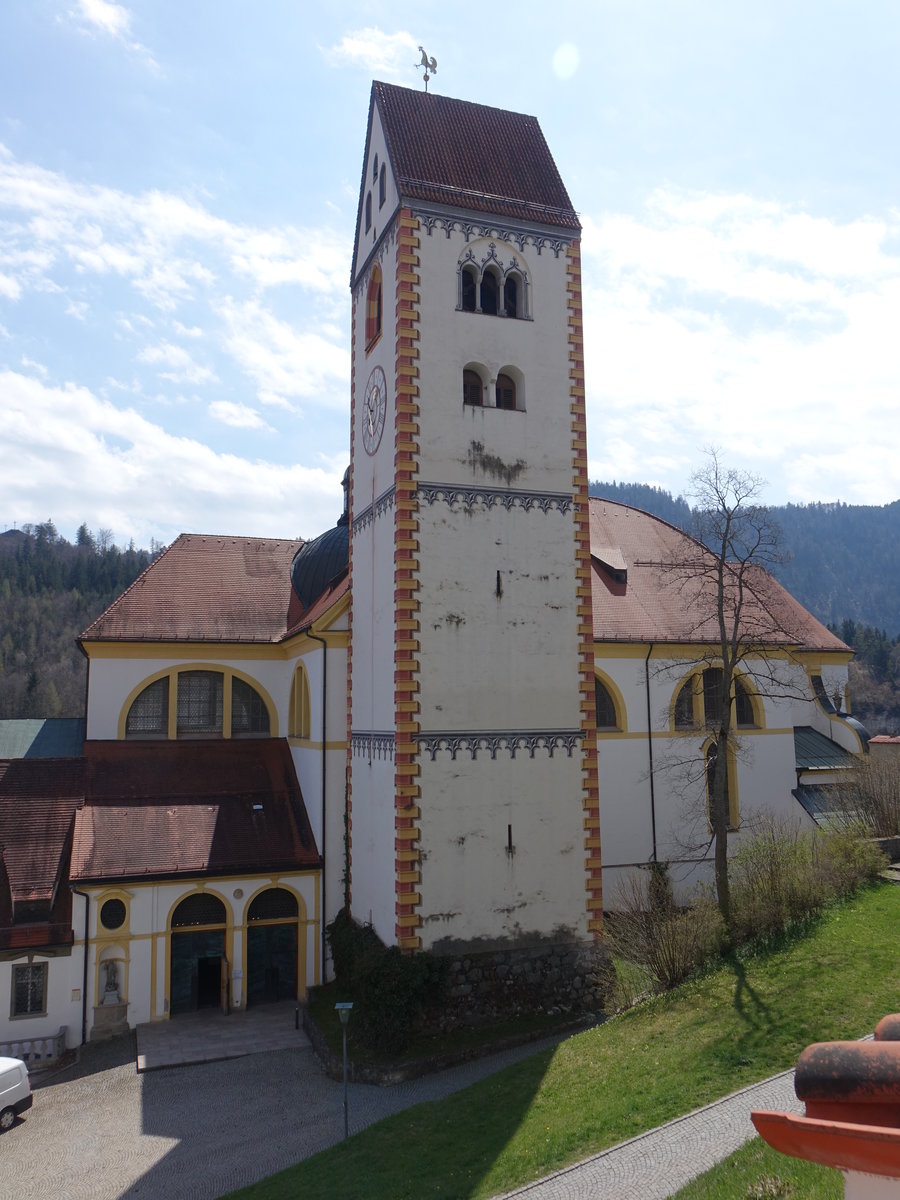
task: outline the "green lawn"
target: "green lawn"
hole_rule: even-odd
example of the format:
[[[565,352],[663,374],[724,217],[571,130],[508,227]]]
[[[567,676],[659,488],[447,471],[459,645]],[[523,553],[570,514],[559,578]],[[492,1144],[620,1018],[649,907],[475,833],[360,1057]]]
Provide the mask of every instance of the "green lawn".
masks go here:
[[[492,1196],[650,1128],[794,1064],[800,1051],[812,1041],[856,1037],[871,1031],[881,1015],[900,1009],[900,957],[897,953],[897,931],[900,927],[900,887],[881,883],[828,913],[807,932],[766,953],[740,955],[708,974],[507,1069],[443,1101],[421,1105],[379,1123],[345,1142],[233,1196],[246,1200],[424,1200],[428,1197],[463,1200]]]
[[[757,1137],[715,1167],[675,1194],[673,1200],[805,1200],[844,1200],[844,1179],[839,1171],[780,1154]]]

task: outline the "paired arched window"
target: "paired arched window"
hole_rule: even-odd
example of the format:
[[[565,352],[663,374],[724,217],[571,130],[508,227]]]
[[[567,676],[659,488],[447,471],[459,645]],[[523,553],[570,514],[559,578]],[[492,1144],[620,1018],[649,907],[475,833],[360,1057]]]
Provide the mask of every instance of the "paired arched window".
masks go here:
[[[214,670],[183,670],[173,672],[149,684],[139,693],[130,706],[125,720],[124,735],[126,739],[166,739],[173,725],[176,737],[181,739],[230,737],[234,738],[268,736],[271,732],[269,707],[262,696],[250,683],[232,674]],[[226,706],[229,714],[226,732]]]
[[[382,164],[380,170],[378,181],[379,197],[379,209],[383,207],[386,199],[386,168],[384,164]]]
[[[366,353],[370,350],[380,337],[382,332],[382,306],[383,288],[381,268],[376,264],[373,268],[369,282],[366,295],[365,328]]]
[[[371,192],[368,192],[366,196],[365,205],[365,232],[367,232],[371,229],[372,221],[372,199]]]
[[[524,390],[521,374],[512,367],[506,367],[497,376],[491,388],[486,381],[489,377],[489,372],[478,364],[471,363],[463,370],[462,387],[464,406],[475,407],[492,407],[505,410],[524,410]]]
[[[676,697],[674,707],[674,725],[676,729],[715,728],[720,724],[722,716],[724,674],[721,667],[710,666],[688,678],[681,687]],[[738,674],[733,679],[733,696],[735,708],[735,723],[740,728],[753,728],[759,725],[753,697],[745,682]]]
[[[289,708],[289,734],[294,737],[309,738],[310,734],[310,696],[308,676],[303,663],[298,663],[295,669],[292,681]]]

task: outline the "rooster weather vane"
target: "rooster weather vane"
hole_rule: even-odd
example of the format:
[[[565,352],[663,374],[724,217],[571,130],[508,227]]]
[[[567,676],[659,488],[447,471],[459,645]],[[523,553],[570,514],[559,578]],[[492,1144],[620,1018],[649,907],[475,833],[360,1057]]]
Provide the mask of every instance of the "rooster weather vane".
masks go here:
[[[426,93],[428,89],[428,83],[431,77],[437,73],[437,63],[435,57],[428,58],[427,53],[420,44],[418,48],[421,53],[421,59],[418,66],[424,68],[424,79]]]

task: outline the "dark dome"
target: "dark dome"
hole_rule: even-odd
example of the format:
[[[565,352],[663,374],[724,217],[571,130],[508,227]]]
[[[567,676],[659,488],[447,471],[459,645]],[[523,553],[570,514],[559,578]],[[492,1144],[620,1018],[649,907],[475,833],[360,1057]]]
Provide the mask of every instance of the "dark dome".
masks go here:
[[[294,557],[290,573],[293,590],[306,610],[326,589],[333,579],[347,568],[349,559],[349,524],[339,524],[303,546]]]

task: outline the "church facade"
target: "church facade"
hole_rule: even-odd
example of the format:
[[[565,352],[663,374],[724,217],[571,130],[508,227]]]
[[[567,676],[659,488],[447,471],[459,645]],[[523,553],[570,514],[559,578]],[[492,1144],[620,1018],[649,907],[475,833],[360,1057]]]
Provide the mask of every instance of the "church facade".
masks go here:
[[[707,875],[705,769],[713,705],[733,703],[739,738],[728,781],[735,839],[764,811],[810,825],[827,809],[827,787],[865,748],[864,734],[846,714],[847,648],[769,579],[764,602],[780,619],[744,662],[732,696],[716,698],[715,640],[696,618],[697,599],[668,587],[664,569],[685,535],[645,513],[588,497],[579,222],[535,118],[376,83],[370,101],[352,268],[351,464],[340,521],[313,542],[181,535],[80,638],[88,663],[87,733],[80,757],[0,760],[0,993],[10,993],[9,1021],[0,1018],[0,1048],[62,1035],[67,1044],[211,1004],[229,1010],[288,996],[300,999],[329,973],[325,926],[345,904],[386,942],[412,952],[553,955],[592,946],[620,877],[652,861],[667,861],[684,892]]]

